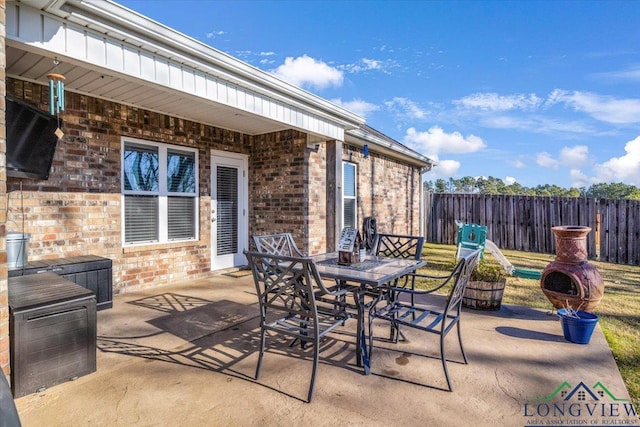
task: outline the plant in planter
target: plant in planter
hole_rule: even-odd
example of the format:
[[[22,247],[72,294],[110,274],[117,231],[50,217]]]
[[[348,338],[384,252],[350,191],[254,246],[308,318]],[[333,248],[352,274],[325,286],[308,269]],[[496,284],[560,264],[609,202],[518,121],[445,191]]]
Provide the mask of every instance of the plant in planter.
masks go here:
[[[466,307],[479,310],[499,310],[508,274],[502,266],[489,263],[484,259],[473,270],[463,296],[463,305]]]

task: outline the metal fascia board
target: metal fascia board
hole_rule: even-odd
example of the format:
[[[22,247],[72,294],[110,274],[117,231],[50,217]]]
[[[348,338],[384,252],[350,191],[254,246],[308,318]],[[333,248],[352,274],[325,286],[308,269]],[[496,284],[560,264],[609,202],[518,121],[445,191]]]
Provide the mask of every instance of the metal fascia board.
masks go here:
[[[424,166],[437,164],[434,161],[423,155],[400,144],[387,141],[366,132],[359,128],[354,130],[349,130],[345,132],[346,143],[351,143],[362,147],[365,144],[371,144],[378,148],[378,150],[394,156],[395,157],[402,157],[406,160],[409,160],[413,163],[417,163]]]

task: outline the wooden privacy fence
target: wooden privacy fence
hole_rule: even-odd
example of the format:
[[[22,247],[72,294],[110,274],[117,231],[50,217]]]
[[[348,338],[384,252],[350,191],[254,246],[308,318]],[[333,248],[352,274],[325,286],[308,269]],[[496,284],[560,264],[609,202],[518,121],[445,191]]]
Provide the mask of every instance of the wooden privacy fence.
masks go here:
[[[640,265],[640,200],[628,200],[529,196],[470,194],[431,193],[425,191],[425,219],[426,241],[436,243],[455,244],[457,229],[456,220],[469,223],[488,225],[488,239],[492,240],[499,248],[551,254],[555,254],[555,242],[551,227],[559,225],[578,225],[591,227],[592,230],[587,237],[588,258],[621,264]]]

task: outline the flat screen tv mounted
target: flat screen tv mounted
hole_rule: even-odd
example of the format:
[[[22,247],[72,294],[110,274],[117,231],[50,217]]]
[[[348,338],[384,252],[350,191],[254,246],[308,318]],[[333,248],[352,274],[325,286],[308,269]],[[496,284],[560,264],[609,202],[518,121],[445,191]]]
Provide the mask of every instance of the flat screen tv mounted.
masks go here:
[[[55,117],[24,102],[7,96],[6,101],[6,148],[7,176],[44,180],[48,179],[49,174],[58,139],[55,133],[58,127],[62,125],[62,121]]]

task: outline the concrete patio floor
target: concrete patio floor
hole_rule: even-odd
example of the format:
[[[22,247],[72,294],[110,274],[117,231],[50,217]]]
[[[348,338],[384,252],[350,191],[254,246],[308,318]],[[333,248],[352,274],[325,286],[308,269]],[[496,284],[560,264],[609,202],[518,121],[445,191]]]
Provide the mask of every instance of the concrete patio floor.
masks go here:
[[[312,362],[286,356],[286,352],[301,352],[270,340],[259,381],[254,380],[259,342],[257,298],[249,272],[241,271],[205,279],[115,296],[113,309],[98,312],[97,372],[15,400],[23,426],[259,426],[302,425],[325,426],[345,425],[506,426],[555,425],[640,425],[637,416],[627,414],[633,406],[599,325],[588,346],[565,342],[558,317],[548,311],[505,305],[497,312],[465,310],[462,317],[463,339],[470,364],[461,364],[455,333],[448,335],[448,366],[455,391],[445,391],[446,384],[438,354],[438,337],[406,331],[407,341],[394,344],[379,340],[372,356],[372,375],[365,377],[355,363],[354,320],[324,341],[313,403],[305,403]],[[378,324],[378,336],[384,336],[389,330]]]

